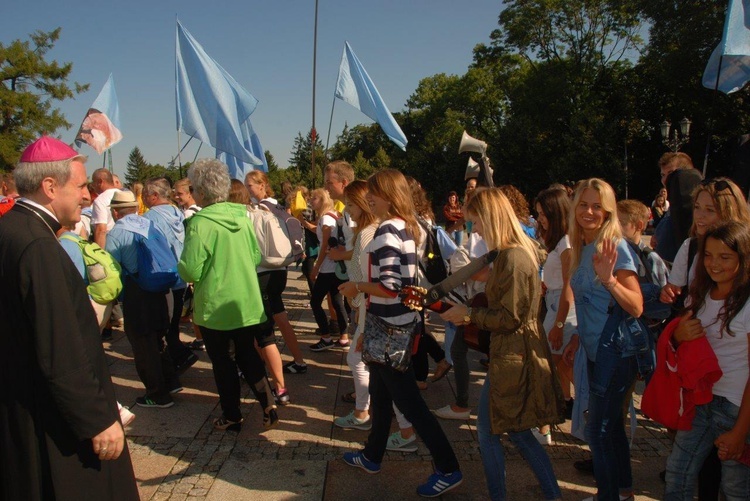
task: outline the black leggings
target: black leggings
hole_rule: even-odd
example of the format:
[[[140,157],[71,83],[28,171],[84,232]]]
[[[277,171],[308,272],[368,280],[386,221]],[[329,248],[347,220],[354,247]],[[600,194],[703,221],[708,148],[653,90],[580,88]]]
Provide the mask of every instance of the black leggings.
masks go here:
[[[320,331],[321,335],[325,337],[329,336],[329,329],[328,318],[323,308],[322,304],[326,295],[330,293],[333,306],[337,316],[337,320],[339,327],[341,333],[345,333],[347,328],[347,314],[343,298],[337,287],[344,282],[335,275],[335,272],[330,273],[319,273],[313,287],[310,303],[316,322]]]

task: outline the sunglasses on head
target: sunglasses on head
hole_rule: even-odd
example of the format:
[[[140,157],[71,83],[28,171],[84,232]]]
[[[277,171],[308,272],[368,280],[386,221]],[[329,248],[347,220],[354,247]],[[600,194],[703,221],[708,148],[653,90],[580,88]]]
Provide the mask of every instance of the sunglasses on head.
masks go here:
[[[713,185],[715,189],[715,192],[720,192],[730,188],[731,191],[731,187],[728,181],[722,179],[720,180],[704,180],[701,182],[701,186],[709,186]]]

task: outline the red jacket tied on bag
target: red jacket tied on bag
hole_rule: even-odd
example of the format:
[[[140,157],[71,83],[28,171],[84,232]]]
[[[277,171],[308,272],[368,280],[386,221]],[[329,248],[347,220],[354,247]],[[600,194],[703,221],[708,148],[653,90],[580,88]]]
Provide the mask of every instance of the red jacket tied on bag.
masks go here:
[[[718,365],[718,361],[707,339],[703,337],[682,343],[675,351],[671,342],[675,330],[680,320],[678,317],[668,324],[662,333],[657,344],[657,361],[655,371],[644,393],[641,406],[642,412],[655,421],[669,428],[679,430],[687,430],[691,429],[696,407],[710,402],[713,398],[712,391],[713,384],[721,378],[723,373]]]

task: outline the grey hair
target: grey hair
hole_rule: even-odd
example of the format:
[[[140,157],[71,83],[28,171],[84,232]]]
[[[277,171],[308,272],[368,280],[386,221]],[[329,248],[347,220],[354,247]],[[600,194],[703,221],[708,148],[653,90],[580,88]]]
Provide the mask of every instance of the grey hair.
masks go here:
[[[14,170],[13,174],[18,192],[21,196],[27,196],[36,193],[40,188],[43,180],[48,177],[52,178],[60,185],[66,184],[70,178],[71,174],[71,164],[74,160],[85,162],[87,157],[81,155],[68,160],[49,162],[20,162]]]
[[[203,158],[196,161],[188,170],[188,175],[195,193],[198,193],[202,197],[204,206],[214,203],[223,202],[227,200],[231,184],[227,166],[217,159],[211,158]]]
[[[150,179],[145,182],[143,190],[143,195],[148,196],[155,193],[161,200],[169,200],[172,190],[167,180],[163,178],[153,178],[155,179]]]

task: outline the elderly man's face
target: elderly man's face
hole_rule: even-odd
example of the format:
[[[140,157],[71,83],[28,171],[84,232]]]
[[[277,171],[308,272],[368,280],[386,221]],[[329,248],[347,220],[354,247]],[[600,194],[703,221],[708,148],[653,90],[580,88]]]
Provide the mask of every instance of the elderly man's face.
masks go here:
[[[60,223],[65,226],[74,226],[80,219],[82,204],[85,199],[89,197],[87,186],[87,177],[85,167],[83,163],[79,161],[73,161],[71,164],[71,174],[67,182],[62,186],[56,185],[54,189],[54,197],[50,203],[51,208]]]

